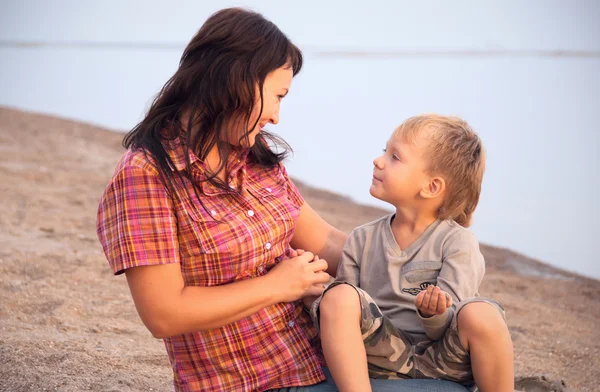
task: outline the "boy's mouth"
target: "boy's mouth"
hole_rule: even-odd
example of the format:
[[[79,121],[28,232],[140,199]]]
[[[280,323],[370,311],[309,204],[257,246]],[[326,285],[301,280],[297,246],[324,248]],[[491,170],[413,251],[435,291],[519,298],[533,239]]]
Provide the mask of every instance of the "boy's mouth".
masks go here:
[[[382,181],[382,180],[374,175],[373,176],[373,181],[383,182]]]

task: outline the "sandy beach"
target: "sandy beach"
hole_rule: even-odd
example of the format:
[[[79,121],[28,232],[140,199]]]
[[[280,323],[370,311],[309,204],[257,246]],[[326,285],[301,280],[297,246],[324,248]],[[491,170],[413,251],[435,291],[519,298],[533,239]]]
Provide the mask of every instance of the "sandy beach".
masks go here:
[[[5,108],[0,109],[0,267],[0,391],[173,391],[171,369],[162,341],[154,339],[141,322],[134,307],[124,276],[113,277],[95,233],[96,211],[99,199],[123,150],[121,144],[122,134],[79,122]],[[504,305],[515,348],[516,389],[530,391],[600,391],[600,281],[563,271],[511,251],[481,244],[488,268],[481,290],[481,295],[493,297]],[[385,210],[357,204],[350,199],[296,182],[303,196],[329,222],[347,232],[356,226],[386,214]]]

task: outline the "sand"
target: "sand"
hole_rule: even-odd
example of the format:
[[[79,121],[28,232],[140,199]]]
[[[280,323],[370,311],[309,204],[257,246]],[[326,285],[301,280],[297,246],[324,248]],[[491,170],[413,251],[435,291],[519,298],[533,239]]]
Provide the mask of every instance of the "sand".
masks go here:
[[[141,322],[134,307],[124,276],[113,277],[95,234],[95,217],[99,199],[123,150],[120,145],[122,134],[78,122],[5,108],[0,109],[0,263],[0,391],[173,391],[171,370],[162,341],[154,339]],[[516,386],[522,391],[600,391],[600,282],[557,269],[509,250],[481,245],[487,264],[487,271],[480,294],[496,298],[504,305],[515,349]],[[345,197],[297,183],[303,196],[329,222],[347,232],[356,226],[386,214],[386,210],[360,205]]]

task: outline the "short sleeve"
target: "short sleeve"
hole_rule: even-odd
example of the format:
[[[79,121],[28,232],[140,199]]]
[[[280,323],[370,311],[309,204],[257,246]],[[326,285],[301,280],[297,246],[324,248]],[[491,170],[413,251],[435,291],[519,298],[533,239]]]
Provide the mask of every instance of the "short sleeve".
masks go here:
[[[481,254],[478,241],[474,234],[469,231],[465,230],[448,239],[444,244],[443,249],[443,263],[437,281],[438,287],[451,295],[455,302],[462,301],[478,295],[478,290],[483,278],[485,271],[485,261],[483,255]]]
[[[338,265],[336,276],[336,280],[347,282],[359,287],[360,281],[360,268],[358,258],[364,246],[364,242],[360,233],[355,229],[350,234],[343,248],[342,256]]]
[[[127,269],[132,267],[175,263],[179,262],[179,250],[177,234],[177,223],[171,199],[157,174],[141,168],[130,166],[126,166],[116,173],[107,187],[101,199],[97,215],[97,233],[107,259],[115,275],[121,274]]]
[[[280,163],[280,169],[283,177],[287,185],[287,190],[289,198],[296,207],[299,208],[304,204],[304,200],[299,191],[289,176],[286,169],[284,165]]]

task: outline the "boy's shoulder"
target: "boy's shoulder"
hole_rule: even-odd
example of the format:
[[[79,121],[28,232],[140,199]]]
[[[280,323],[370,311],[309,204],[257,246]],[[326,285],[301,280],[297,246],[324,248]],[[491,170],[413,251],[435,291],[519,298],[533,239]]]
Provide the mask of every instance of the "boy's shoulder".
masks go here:
[[[352,236],[363,236],[373,232],[381,229],[385,224],[389,224],[390,219],[393,214],[389,214],[379,218],[375,220],[356,227],[350,234]]]
[[[441,222],[436,231],[438,235],[444,237],[443,242],[444,247],[468,246],[479,247],[479,242],[474,233],[469,229],[462,226],[451,219],[448,219]]]

